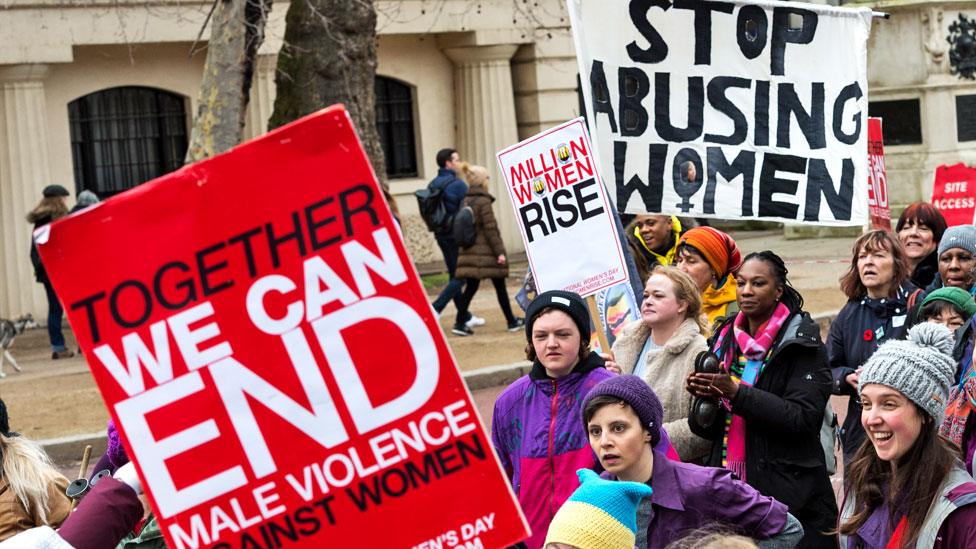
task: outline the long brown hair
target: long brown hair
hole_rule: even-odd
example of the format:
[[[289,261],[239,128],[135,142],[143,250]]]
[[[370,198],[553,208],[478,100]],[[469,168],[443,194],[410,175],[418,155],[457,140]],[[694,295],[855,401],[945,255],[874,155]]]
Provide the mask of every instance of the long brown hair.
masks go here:
[[[919,538],[924,521],[934,500],[938,497],[943,481],[952,468],[959,451],[952,443],[938,435],[937,426],[931,416],[913,403],[917,413],[923,417],[923,425],[919,435],[912,447],[898,461],[896,473],[892,475],[892,466],[878,457],[870,439],[865,439],[855,454],[848,472],[845,499],[853,498],[856,503],[855,513],[847,522],[840,525],[837,531],[844,535],[854,535],[878,506],[888,503],[890,515],[888,519],[892,527],[899,510],[905,511],[907,528],[903,541],[903,547],[913,547]]]
[[[862,235],[856,239],[852,247],[852,261],[847,271],[840,279],[841,289],[849,299],[858,299],[866,294],[867,290],[860,279],[858,268],[858,257],[862,250],[869,252],[880,249],[890,252],[893,260],[893,275],[889,292],[889,297],[893,297],[903,282],[909,278],[910,270],[908,259],[899,240],[890,233],[883,230],[873,230]]]
[[[69,211],[67,206],[63,197],[57,196],[43,198],[35,208],[27,214],[26,218],[29,223],[37,223],[49,217],[49,222],[60,218],[66,215]]]

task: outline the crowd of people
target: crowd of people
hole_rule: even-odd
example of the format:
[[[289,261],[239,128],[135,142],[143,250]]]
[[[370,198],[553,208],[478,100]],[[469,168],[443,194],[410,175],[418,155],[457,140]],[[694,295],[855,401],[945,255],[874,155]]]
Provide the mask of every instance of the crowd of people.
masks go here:
[[[491,279],[509,330],[524,330],[530,372],[507,387],[494,403],[490,440],[532,531],[522,548],[637,549],[673,547],[976,548],[976,364],[976,225],[947,226],[939,211],[927,203],[911,204],[899,218],[894,232],[870,230],[853,241],[849,268],[838,282],[848,300],[831,324],[825,341],[789,276],[789,265],[770,249],[744,255],[730,235],[710,226],[687,228],[675,216],[638,215],[625,231],[644,288],[638,316],[603,354],[590,349],[593,322],[583,297],[568,291],[543,291],[527,306],[524,320],[513,314],[505,285],[509,265],[492,210],[487,169],[462,163],[454,149],[438,153],[439,175],[435,180],[454,209],[471,208],[477,235],[472,245],[461,248],[447,232],[436,235],[448,266],[450,281],[432,306],[439,315],[452,300],[458,309],[452,332],[467,336],[482,320],[470,314],[470,303],[482,279]],[[65,492],[67,482],[37,445],[10,431],[5,407],[0,405],[0,547],[112,547],[165,548],[153,515],[144,515],[138,479],[110,423],[108,448],[87,484],[88,494],[74,513]],[[839,500],[831,483],[834,433],[830,396],[847,397],[847,416],[837,430],[842,458],[843,486]],[[67,213],[64,188],[51,186],[29,220],[39,226]],[[49,326],[55,359],[69,355],[59,332],[60,312],[54,295]],[[117,511],[88,522],[108,505]],[[38,280],[50,288],[39,262]]]
[[[525,326],[530,373],[506,388],[494,405],[492,441],[533,532],[524,548],[608,548],[719,547],[976,548],[976,369],[973,365],[976,318],[976,226],[947,227],[939,211],[927,203],[907,207],[893,233],[873,229],[853,241],[850,267],[838,282],[848,301],[831,324],[825,343],[819,326],[804,309],[802,294],[790,284],[788,265],[772,250],[743,255],[731,235],[711,227],[686,228],[673,216],[636,216],[626,234],[644,283],[639,319],[624,327],[609,353],[599,355],[589,349],[591,321],[582,297],[563,291],[542,292],[527,308]],[[831,484],[834,432],[830,395],[848,396],[846,420],[836,429],[842,454],[843,488],[838,499]]]

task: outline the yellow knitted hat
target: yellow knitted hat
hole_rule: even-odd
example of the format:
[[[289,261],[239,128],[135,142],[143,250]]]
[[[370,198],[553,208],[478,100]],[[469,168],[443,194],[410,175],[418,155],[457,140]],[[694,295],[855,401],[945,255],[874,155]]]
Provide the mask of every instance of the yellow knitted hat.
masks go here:
[[[552,543],[561,543],[581,549],[633,549],[636,541],[636,511],[641,500],[653,492],[646,484],[622,481],[610,481],[602,479],[594,472],[588,469],[579,469],[577,474],[581,482],[580,486],[556,513],[549,527],[544,547]]]

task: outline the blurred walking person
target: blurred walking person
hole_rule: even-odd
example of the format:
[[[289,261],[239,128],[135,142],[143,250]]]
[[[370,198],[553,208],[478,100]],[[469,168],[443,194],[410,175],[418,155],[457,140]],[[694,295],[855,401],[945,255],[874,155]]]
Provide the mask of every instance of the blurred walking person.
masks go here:
[[[439,150],[436,156],[438,171],[437,176],[429,183],[428,188],[440,190],[447,215],[453,217],[461,206],[467,191],[467,184],[457,176],[461,163],[459,154],[455,149],[447,148]],[[431,305],[439,316],[451,300],[460,311],[460,300],[463,287],[463,280],[456,277],[456,270],[459,252],[459,248],[453,237],[450,224],[435,232],[435,239],[442,252],[449,277],[447,284]],[[469,327],[484,325],[484,319],[472,317],[464,319]]]
[[[31,260],[34,270],[36,280],[44,286],[48,304],[47,328],[52,351],[52,359],[71,358],[75,353],[67,348],[62,330],[63,308],[47,275],[35,243],[32,237],[31,250]],[[34,231],[64,216],[69,213],[66,200],[70,193],[67,189],[57,184],[44,187],[42,200],[27,216],[27,221],[34,224]]]
[[[456,335],[465,336],[474,334],[467,322],[472,316],[469,309],[471,302],[479,287],[481,280],[489,279],[493,284],[499,306],[505,318],[508,331],[519,331],[524,325],[524,321],[513,314],[506,286],[506,279],[509,269],[506,253],[492,208],[495,199],[488,191],[489,174],[485,167],[461,163],[460,170],[469,187],[463,204],[471,208],[473,216],[476,236],[473,245],[460,249],[455,276],[464,282],[464,290],[458,303],[457,317],[451,332]]]

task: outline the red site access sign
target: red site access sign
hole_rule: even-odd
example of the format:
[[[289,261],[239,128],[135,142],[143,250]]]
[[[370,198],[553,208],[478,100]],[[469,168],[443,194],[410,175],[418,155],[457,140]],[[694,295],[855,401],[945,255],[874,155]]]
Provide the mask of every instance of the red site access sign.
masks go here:
[[[37,231],[40,253],[111,414],[135,463],[168,544],[173,549],[204,547],[502,547],[527,537],[527,526],[498,463],[345,109],[336,105],[220,155],[179,170]]]
[[[932,204],[943,214],[948,226],[976,223],[976,177],[976,170],[961,163],[950,166],[940,165],[935,171],[933,187]]]

